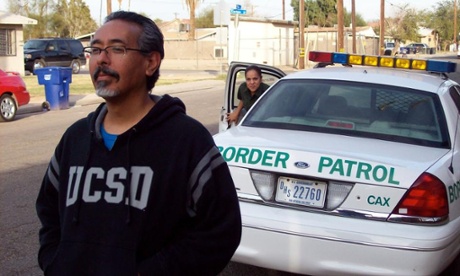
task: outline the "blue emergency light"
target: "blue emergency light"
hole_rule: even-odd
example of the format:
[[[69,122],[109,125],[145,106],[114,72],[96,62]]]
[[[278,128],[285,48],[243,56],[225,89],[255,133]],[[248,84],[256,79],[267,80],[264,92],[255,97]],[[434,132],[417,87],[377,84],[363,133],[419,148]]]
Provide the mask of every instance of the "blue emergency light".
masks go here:
[[[425,59],[415,59],[400,57],[382,56],[364,55],[332,52],[309,51],[309,60],[315,62],[335,64],[371,66],[378,67],[393,68],[417,70],[429,71],[430,72],[447,73],[456,72],[456,63],[448,61],[444,61]]]

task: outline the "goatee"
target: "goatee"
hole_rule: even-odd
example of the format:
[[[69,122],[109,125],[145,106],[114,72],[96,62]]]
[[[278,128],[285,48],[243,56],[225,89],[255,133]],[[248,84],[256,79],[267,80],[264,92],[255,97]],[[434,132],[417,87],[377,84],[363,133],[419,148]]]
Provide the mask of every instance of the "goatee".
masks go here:
[[[112,98],[117,96],[120,94],[119,91],[109,89],[104,87],[105,85],[103,84],[98,86],[96,90],[96,95],[103,98]]]

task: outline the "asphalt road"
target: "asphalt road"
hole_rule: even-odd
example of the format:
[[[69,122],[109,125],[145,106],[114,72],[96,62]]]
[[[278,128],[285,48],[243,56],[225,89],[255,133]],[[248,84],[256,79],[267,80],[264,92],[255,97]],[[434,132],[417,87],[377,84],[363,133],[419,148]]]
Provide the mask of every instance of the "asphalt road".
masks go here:
[[[42,178],[55,146],[66,128],[74,121],[85,116],[96,108],[95,104],[74,106],[70,109],[19,115],[15,121],[7,123],[0,123],[0,139],[1,143],[0,166],[0,275],[42,275],[36,260],[38,248],[38,230],[40,225],[35,212],[35,201]],[[183,100],[187,107],[188,114],[202,122],[212,134],[217,133],[217,122],[223,96],[224,82],[220,86],[216,85],[211,88],[182,90],[171,93]],[[240,264],[232,262],[219,276],[242,275],[260,276],[265,275],[288,276],[293,274],[269,270]],[[460,72],[448,75],[460,84]],[[438,57],[440,59],[448,59],[457,62],[455,55]],[[183,74],[183,71],[167,71],[163,74]],[[456,275],[449,272],[445,276]],[[190,70],[189,74],[197,73]],[[209,74],[218,74],[210,71]]]

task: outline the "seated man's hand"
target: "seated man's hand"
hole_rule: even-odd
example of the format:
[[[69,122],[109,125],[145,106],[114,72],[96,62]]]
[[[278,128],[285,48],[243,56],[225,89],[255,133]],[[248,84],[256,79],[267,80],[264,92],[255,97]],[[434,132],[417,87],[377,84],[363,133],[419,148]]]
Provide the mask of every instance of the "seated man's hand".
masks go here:
[[[238,117],[238,113],[234,111],[235,112],[229,113],[227,113],[227,120],[229,124],[235,122],[233,123],[237,123]]]

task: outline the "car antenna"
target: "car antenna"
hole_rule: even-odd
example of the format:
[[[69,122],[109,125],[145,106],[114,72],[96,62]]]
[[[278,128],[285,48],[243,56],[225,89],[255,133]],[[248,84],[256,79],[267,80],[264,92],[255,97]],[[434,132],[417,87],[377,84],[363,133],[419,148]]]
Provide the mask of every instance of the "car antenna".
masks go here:
[[[317,63],[314,67],[315,68],[325,68],[325,67],[334,65],[334,63],[328,62],[321,62]]]
[[[448,75],[444,72],[442,73],[441,74],[442,78],[446,80],[449,79]]]

